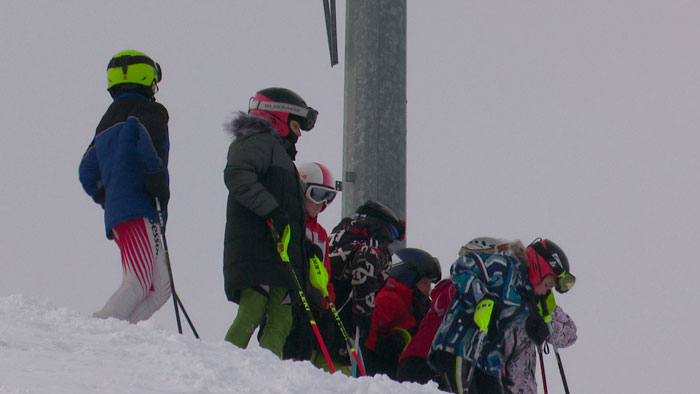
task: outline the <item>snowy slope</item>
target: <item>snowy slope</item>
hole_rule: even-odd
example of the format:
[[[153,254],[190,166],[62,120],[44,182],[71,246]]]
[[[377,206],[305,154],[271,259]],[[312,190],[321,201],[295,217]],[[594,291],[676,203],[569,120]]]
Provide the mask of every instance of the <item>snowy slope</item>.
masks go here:
[[[223,341],[196,340],[190,335],[180,335],[174,330],[159,330],[150,321],[134,326],[114,319],[104,320],[94,319],[67,309],[36,301],[21,295],[0,298],[0,393],[52,394],[101,393],[300,393],[438,393],[436,385],[399,384],[383,376],[354,379],[338,374],[331,375],[315,368],[309,363],[281,361],[262,348],[242,350]]]

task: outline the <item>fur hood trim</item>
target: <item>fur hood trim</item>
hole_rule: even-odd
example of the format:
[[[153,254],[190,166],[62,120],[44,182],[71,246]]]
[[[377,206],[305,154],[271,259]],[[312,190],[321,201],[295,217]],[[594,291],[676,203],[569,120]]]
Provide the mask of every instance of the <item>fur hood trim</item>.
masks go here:
[[[226,125],[226,129],[236,138],[244,137],[256,134],[269,133],[279,137],[278,132],[272,127],[272,123],[267,119],[259,116],[249,115],[239,110],[236,117],[230,124]]]

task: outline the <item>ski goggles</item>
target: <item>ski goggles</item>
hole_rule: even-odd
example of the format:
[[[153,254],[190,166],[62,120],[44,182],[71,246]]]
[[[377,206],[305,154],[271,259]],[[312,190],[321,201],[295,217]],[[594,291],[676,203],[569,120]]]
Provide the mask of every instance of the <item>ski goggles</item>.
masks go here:
[[[402,241],[405,239],[405,233],[400,231],[394,224],[387,223],[387,228],[393,240],[397,240]],[[402,223],[403,225],[403,220]]]
[[[121,56],[112,58],[108,64],[107,69],[120,67],[122,68],[122,72],[125,76],[127,74],[128,66],[132,65],[141,64],[145,64],[152,67],[156,73],[156,82],[158,83],[162,81],[162,70],[159,64],[154,61],[150,58],[146,56],[140,56],[125,55]]]
[[[303,107],[286,103],[265,101],[251,100],[249,106],[249,110],[260,110],[272,112],[286,112],[290,114],[295,115],[301,118],[300,123],[301,130],[310,131],[314,126],[319,112],[310,107]]]
[[[316,185],[309,185],[306,190],[305,196],[313,202],[317,204],[321,204],[324,203],[329,204],[333,201],[337,194],[337,191],[324,186]]]
[[[570,290],[575,285],[576,279],[574,275],[568,272],[564,271],[556,278],[555,285],[555,289],[560,293],[564,293]]]

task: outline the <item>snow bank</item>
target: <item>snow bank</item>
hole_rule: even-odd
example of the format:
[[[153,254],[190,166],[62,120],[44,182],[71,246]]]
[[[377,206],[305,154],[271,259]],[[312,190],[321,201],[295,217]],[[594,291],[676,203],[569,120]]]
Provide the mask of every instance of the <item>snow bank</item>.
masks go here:
[[[158,329],[150,321],[134,325],[112,319],[106,320],[94,319],[67,309],[36,301],[21,295],[0,298],[0,393],[50,393],[54,394],[97,393],[258,393],[344,393],[440,393],[436,385],[399,384],[383,376],[371,378],[349,378],[338,373],[330,375],[305,362],[280,361],[267,350],[256,348],[243,350],[223,341],[196,340],[191,336]]]

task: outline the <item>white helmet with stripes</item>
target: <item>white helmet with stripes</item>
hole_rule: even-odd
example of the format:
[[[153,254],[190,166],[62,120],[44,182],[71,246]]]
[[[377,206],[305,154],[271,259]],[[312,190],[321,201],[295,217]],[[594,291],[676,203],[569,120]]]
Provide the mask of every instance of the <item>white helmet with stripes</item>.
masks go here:
[[[333,201],[339,189],[336,184],[335,178],[329,169],[325,165],[315,162],[307,162],[297,166],[300,178],[304,191],[305,196],[315,203],[318,204],[324,203],[328,204]]]

